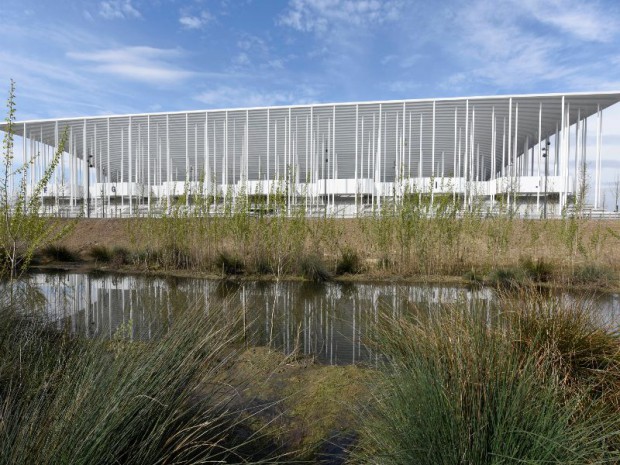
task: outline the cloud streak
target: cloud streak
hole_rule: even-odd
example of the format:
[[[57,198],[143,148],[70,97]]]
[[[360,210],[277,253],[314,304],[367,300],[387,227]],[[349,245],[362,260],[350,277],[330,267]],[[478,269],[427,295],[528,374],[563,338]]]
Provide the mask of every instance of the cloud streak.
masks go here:
[[[195,76],[195,72],[180,67],[170,62],[184,54],[180,49],[165,49],[143,46],[128,46],[125,47],[88,52],[70,52],[66,55],[74,60],[91,63],[90,71],[94,73],[103,73],[116,76],[124,79],[151,84],[174,84]]]

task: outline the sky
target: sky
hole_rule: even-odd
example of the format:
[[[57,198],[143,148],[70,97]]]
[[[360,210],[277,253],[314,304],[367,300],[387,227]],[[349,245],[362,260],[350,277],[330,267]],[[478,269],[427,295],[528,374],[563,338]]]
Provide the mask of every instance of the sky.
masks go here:
[[[0,0],[0,92],[8,90],[10,78],[16,81],[18,119],[30,119],[111,114],[371,100],[530,93],[620,90],[620,0],[601,0],[253,0]],[[609,187],[620,168],[620,108],[612,107],[604,116],[604,184]]]

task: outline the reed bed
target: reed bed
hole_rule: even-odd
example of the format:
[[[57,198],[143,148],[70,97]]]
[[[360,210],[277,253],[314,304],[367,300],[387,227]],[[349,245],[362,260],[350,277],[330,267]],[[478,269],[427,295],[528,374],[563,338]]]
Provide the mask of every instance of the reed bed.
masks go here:
[[[242,202],[227,198],[198,198],[188,205],[182,198],[163,208],[163,214],[123,220],[80,220],[73,232],[60,241],[63,245],[87,258],[92,247],[96,257],[106,256],[102,248],[125,247],[129,252],[125,266],[140,270],[159,271],[185,270],[218,275],[225,274],[264,275],[276,277],[304,275],[303,261],[319,259],[331,276],[361,274],[369,278],[461,276],[468,274],[493,283],[509,273],[519,281],[595,287],[617,287],[620,264],[620,222],[591,220],[575,211],[559,219],[545,220],[518,219],[509,209],[489,217],[481,206],[463,210],[461,201],[450,196],[435,195],[432,202],[425,196],[410,195],[398,203],[354,218],[342,219],[325,214],[308,218],[304,205],[289,206],[274,195],[268,204],[261,197]]]

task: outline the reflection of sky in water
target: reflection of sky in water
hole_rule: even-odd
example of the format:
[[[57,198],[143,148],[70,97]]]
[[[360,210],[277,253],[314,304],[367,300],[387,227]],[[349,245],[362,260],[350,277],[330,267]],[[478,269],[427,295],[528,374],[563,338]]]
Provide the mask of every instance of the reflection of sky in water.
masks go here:
[[[241,309],[246,316],[248,334],[253,343],[272,346],[290,353],[296,350],[306,355],[314,355],[322,362],[335,364],[352,363],[374,359],[373,354],[363,345],[373,324],[383,312],[395,316],[413,312],[415,308],[435,308],[439,305],[460,301],[487,307],[492,305],[494,293],[488,288],[472,290],[451,285],[399,284],[316,284],[296,282],[226,282],[197,279],[166,279],[136,276],[68,274],[37,274],[31,278],[46,298],[42,310],[51,318],[86,336],[114,337],[119,330],[133,338],[147,339],[163,329],[176,313],[191,305],[198,305],[208,311],[216,307],[224,312]],[[620,294],[602,294],[595,298],[595,304],[604,318],[610,321],[620,314]],[[580,298],[567,294],[560,294],[561,299]]]

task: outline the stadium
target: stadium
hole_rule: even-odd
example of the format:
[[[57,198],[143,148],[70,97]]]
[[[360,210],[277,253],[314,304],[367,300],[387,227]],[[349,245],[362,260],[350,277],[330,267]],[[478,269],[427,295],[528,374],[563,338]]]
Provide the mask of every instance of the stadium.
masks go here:
[[[41,195],[45,209],[59,214],[97,216],[128,216],[161,212],[180,200],[189,206],[207,198],[214,211],[228,199],[234,202],[242,196],[251,203],[303,205],[308,215],[324,212],[348,217],[382,208],[411,195],[450,196],[465,207],[481,200],[491,212],[501,203],[530,216],[557,215],[575,202],[587,181],[593,194],[592,211],[601,208],[602,111],[620,101],[618,92],[469,97],[303,105],[85,117],[13,122],[13,134],[24,139],[19,156],[30,166],[26,181],[26,195]],[[39,193],[36,187],[50,167],[61,141],[65,143],[49,182]],[[8,131],[6,122],[0,130]]]

